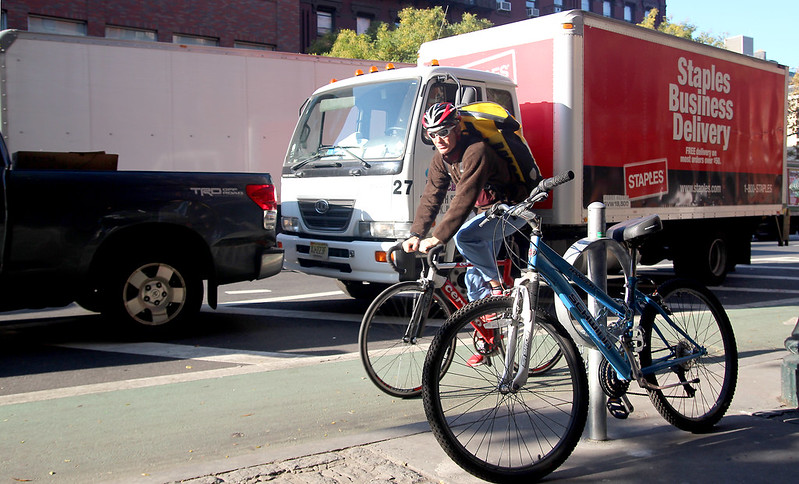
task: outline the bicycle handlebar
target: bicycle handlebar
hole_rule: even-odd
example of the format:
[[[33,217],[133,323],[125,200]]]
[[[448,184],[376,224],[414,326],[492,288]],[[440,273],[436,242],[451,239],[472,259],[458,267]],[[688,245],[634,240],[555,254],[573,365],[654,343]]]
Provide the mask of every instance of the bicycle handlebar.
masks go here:
[[[550,191],[557,186],[568,182],[574,179],[574,175],[573,171],[569,170],[553,177],[542,180],[534,191],[542,192],[546,192]]]
[[[396,250],[401,250],[402,242],[398,242],[398,243],[388,249],[386,255],[387,261],[388,263],[394,271],[400,274],[404,274],[406,271],[403,269],[398,268],[394,261],[392,257],[393,252],[398,251]]]
[[[546,198],[548,192],[558,186],[568,182],[574,179],[574,174],[571,170],[543,180],[536,186],[525,200],[517,205],[513,206],[503,203],[496,203],[489,209],[484,220],[480,224],[481,227],[491,219],[501,215],[509,211],[515,207],[519,207],[531,205]]]
[[[427,262],[429,266],[434,268],[437,273],[438,271],[437,261],[436,259],[440,252],[446,248],[446,244],[440,244],[429,249],[427,253]],[[407,269],[400,268],[396,265],[392,257],[393,253],[398,250],[402,250],[402,242],[399,242],[388,249],[386,253],[387,261],[394,271],[395,271],[402,275],[406,273]]]

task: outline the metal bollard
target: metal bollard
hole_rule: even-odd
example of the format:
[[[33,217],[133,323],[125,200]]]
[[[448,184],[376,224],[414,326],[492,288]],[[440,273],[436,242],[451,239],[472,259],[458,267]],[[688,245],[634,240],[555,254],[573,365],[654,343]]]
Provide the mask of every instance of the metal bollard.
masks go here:
[[[784,343],[785,347],[790,353],[783,358],[781,368],[781,398],[784,403],[793,408],[799,408],[799,317],[790,337],[787,338]]]
[[[588,420],[589,438],[593,440],[607,440],[607,419],[606,408],[607,398],[600,386],[599,379],[599,368],[603,358],[601,352],[594,348],[589,348],[588,354],[589,404]],[[607,290],[607,254],[605,250],[594,250],[588,251],[587,262],[587,270],[589,279],[603,291]],[[606,225],[605,205],[600,202],[592,202],[588,208],[588,218],[587,227],[589,240],[595,240],[604,238]],[[601,313],[599,303],[593,298],[589,298],[588,305],[590,311],[600,324],[606,324],[606,316],[598,317]]]

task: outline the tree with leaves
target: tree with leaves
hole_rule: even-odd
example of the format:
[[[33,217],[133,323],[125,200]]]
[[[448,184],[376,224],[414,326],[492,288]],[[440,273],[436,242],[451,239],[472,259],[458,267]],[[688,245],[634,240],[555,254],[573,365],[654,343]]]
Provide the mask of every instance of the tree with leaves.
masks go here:
[[[444,10],[439,6],[427,9],[404,8],[399,14],[399,23],[396,27],[383,23],[373,25],[365,34],[356,34],[353,30],[343,29],[337,34],[329,50],[323,43],[325,39],[314,47],[314,53],[319,53],[327,56],[379,60],[391,62],[416,62],[418,50],[422,43],[436,39],[483,29],[493,25],[489,20],[478,18],[475,14],[464,13],[460,22],[456,23],[447,22]]]
[[[652,9],[642,22],[637,25],[659,31],[674,36],[691,40],[712,46],[724,48],[725,44],[726,33],[718,36],[715,36],[707,32],[701,32],[697,33],[697,26],[684,21],[680,23],[674,23],[671,17],[665,18],[656,28],[656,21],[658,17],[658,9]]]

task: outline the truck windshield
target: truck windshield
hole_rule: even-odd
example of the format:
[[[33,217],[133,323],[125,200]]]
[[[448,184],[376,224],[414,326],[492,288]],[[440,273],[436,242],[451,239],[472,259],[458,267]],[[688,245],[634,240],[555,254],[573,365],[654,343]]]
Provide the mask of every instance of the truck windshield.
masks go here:
[[[355,162],[369,168],[372,162],[398,159],[403,156],[413,109],[413,104],[421,82],[417,78],[346,87],[326,92],[310,99],[302,113],[291,142],[284,166],[293,170],[342,164],[346,162]]]

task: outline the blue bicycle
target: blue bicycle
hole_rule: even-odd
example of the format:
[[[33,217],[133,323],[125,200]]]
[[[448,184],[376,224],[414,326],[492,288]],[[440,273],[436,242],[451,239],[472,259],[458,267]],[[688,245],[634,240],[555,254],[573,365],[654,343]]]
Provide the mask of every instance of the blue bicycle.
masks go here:
[[[605,358],[599,369],[600,386],[613,404],[622,405],[632,381],[645,390],[662,417],[678,428],[693,432],[706,432],[722,418],[732,401],[737,379],[737,348],[730,321],[718,299],[705,287],[693,281],[677,279],[666,282],[649,295],[640,289],[635,267],[639,248],[649,235],[663,228],[657,215],[630,220],[609,228],[601,247],[619,259],[625,276],[624,297],[611,297],[566,260],[543,242],[541,218],[530,209],[555,187],[574,178],[572,172],[542,181],[525,201],[514,206],[497,205],[489,216],[523,218],[532,229],[527,266],[507,297],[494,297],[475,301],[453,314],[437,333],[426,356],[422,383],[425,412],[434,434],[444,451],[465,470],[483,479],[496,482],[541,479],[566,461],[582,435],[588,412],[588,385],[584,363],[575,343],[597,348]],[[563,357],[544,374],[531,374],[528,370],[535,362],[534,339],[544,333],[557,342]],[[475,351],[473,335],[475,325],[501,334],[503,351],[489,352],[484,365],[470,367],[467,360]],[[539,289],[543,282],[554,292],[558,318],[539,318]],[[592,297],[601,309],[592,314],[584,300]],[[445,358],[453,358],[445,374],[440,371]]]

